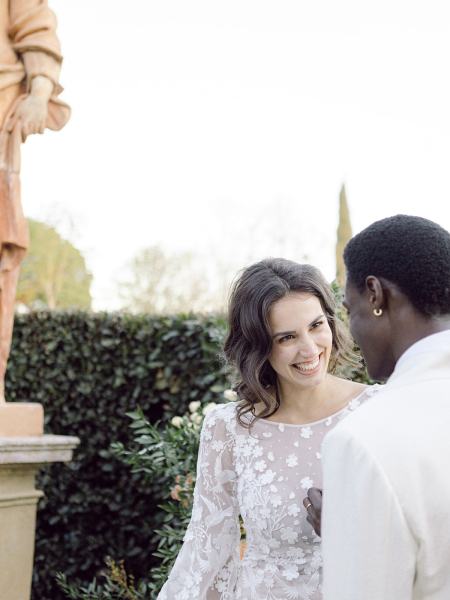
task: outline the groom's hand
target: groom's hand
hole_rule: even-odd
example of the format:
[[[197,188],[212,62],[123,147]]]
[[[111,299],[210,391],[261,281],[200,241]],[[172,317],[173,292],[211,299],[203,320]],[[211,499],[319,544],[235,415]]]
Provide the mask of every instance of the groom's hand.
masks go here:
[[[321,536],[321,522],[322,500],[322,489],[312,487],[308,490],[307,495],[303,500],[303,504],[307,511],[308,515],[307,520],[312,526],[315,532],[319,536]]]

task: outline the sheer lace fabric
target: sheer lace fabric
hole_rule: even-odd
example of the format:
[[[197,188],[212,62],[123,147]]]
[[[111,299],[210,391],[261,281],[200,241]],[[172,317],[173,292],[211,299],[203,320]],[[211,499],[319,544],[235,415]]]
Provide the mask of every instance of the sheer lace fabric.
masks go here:
[[[202,429],[192,516],[184,538],[184,543],[167,581],[157,600],[321,600],[321,561],[320,539],[306,520],[302,500],[310,486],[322,487],[321,460],[321,443],[326,433],[350,412],[372,395],[377,386],[368,388],[342,410],[325,419],[305,425],[292,425],[257,419],[249,430],[239,424],[236,417],[236,403],[222,404],[206,416]],[[246,533],[247,548],[242,561],[239,556],[240,529],[239,514],[243,520]]]

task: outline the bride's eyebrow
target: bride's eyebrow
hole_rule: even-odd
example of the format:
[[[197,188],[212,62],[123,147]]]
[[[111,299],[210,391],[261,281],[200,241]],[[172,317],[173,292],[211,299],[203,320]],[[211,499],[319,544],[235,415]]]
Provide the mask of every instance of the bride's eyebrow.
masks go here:
[[[321,319],[326,317],[324,316],[326,315],[322,314],[320,315],[313,320],[309,325],[310,326],[311,326]]]

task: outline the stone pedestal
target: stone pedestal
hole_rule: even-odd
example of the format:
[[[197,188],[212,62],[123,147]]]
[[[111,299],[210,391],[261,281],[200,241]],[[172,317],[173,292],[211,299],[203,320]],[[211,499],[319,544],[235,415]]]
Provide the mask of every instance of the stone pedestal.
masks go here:
[[[37,503],[43,493],[35,489],[35,476],[40,467],[52,462],[67,462],[71,460],[73,451],[79,443],[78,437],[43,435],[42,436],[12,437],[0,437],[0,600],[29,600],[31,592]]]

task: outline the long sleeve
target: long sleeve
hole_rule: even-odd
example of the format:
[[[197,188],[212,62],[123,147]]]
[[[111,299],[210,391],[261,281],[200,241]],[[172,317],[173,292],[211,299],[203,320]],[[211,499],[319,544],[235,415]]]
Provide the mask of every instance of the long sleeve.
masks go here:
[[[186,532],[183,545],[168,578],[159,595],[157,600],[218,600],[226,597],[229,580],[224,574],[231,571],[233,561],[237,559],[240,533],[239,522],[239,512],[235,491],[235,475],[232,458],[232,450],[234,442],[230,420],[222,418],[222,414],[227,412],[227,408],[222,406],[207,415],[202,428],[191,520]],[[222,570],[221,575],[214,586],[214,580]]]
[[[378,461],[352,432],[341,426],[328,434],[323,446],[324,500],[322,519],[322,542],[324,567],[323,600],[412,600],[417,546],[406,521],[395,491]]]
[[[17,63],[9,67],[8,72],[3,73],[3,79],[0,78],[0,89],[6,85],[22,81],[22,93],[28,93],[30,89],[33,78],[40,76],[45,77],[53,83],[53,91],[48,104],[48,113],[46,127],[55,130],[61,129],[67,122],[70,116],[70,107],[58,98],[63,89],[59,82],[59,78],[62,59],[59,41],[56,34],[56,19],[54,14],[49,8],[46,0],[10,0],[9,6],[10,18],[8,33],[12,48],[17,58]],[[10,110],[15,110],[16,102]]]
[[[46,0],[12,0],[10,4],[10,11],[11,21],[9,31],[13,49],[22,56],[28,82],[37,75],[43,75],[52,81],[56,90],[60,92],[59,79],[60,67],[62,59],[59,42],[56,33],[56,20],[54,14],[49,8]]]

